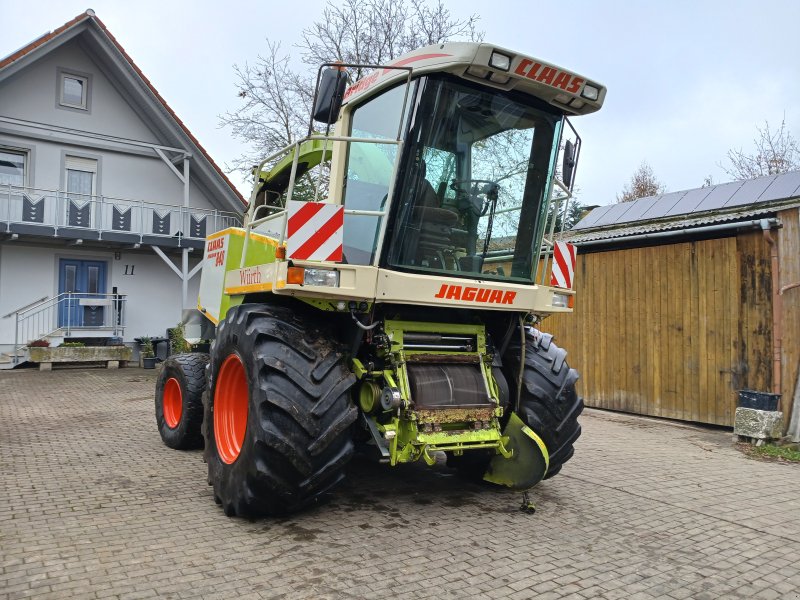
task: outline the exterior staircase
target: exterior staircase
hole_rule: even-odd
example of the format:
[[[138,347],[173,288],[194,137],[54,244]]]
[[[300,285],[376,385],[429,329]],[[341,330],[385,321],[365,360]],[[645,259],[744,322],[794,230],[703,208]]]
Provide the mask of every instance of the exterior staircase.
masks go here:
[[[15,322],[14,328],[15,336],[11,351],[0,354],[0,370],[14,368],[30,360],[29,344],[34,341],[44,341],[48,347],[56,347],[66,341],[84,338],[100,338],[121,337],[124,333],[126,296],[119,294],[97,294],[68,292],[51,297],[44,297],[7,314],[3,318],[14,318]]]

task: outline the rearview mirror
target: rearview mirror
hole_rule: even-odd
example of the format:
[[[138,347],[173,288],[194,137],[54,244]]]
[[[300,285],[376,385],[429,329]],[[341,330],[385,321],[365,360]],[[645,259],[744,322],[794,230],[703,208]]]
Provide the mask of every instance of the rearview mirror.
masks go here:
[[[312,116],[314,120],[322,123],[331,124],[335,123],[338,118],[342,103],[347,82],[347,76],[345,71],[338,68],[327,68],[322,73],[317,90]]]
[[[575,160],[575,146],[571,140],[567,140],[565,143],[563,158],[562,171],[563,182],[567,188],[572,188],[572,183],[576,161]]]

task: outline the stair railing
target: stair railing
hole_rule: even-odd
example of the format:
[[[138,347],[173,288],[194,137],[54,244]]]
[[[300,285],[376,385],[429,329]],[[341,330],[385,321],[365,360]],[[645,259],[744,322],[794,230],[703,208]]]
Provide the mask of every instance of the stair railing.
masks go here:
[[[121,294],[97,294],[70,292],[65,292],[49,298],[45,297],[6,314],[4,318],[15,316],[15,334],[12,359],[15,366],[20,362],[19,354],[33,340],[39,340],[59,333],[68,337],[78,330],[87,330],[98,329],[111,330],[115,336],[124,334],[127,297]],[[86,318],[87,312],[91,312],[102,311],[100,320]]]

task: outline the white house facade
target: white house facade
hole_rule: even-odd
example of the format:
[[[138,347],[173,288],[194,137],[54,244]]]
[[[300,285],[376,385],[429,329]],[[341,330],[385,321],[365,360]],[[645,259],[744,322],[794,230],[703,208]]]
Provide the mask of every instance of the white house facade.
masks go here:
[[[122,337],[126,344],[141,336],[160,336],[182,319],[183,310],[195,308],[199,281],[198,268],[206,235],[240,223],[245,201],[92,11],[88,11],[0,61],[0,350],[5,351],[39,338]]]

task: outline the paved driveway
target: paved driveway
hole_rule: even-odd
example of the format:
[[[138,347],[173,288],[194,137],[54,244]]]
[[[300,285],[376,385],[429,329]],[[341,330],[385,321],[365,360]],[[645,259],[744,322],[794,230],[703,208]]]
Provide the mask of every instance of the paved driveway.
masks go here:
[[[118,371],[82,370],[0,373],[0,597],[73,598],[539,598],[800,598],[800,466],[759,463],[743,457],[731,447],[730,433],[587,410],[576,456],[557,477],[538,486],[531,495],[539,508],[534,515],[519,512],[520,494],[489,489],[460,480],[443,466],[408,465],[392,470],[362,462],[354,463],[349,481],[330,503],[290,519],[249,521],[226,518],[213,501],[200,452],[176,452],[162,445],[155,427],[152,406],[153,373],[132,368]]]

